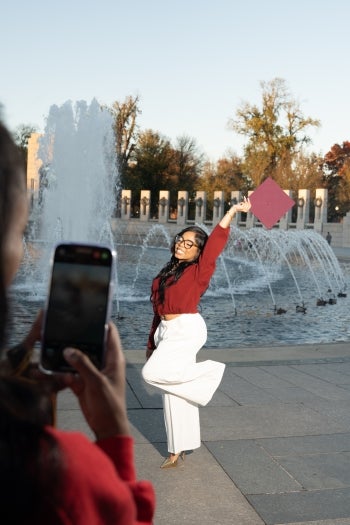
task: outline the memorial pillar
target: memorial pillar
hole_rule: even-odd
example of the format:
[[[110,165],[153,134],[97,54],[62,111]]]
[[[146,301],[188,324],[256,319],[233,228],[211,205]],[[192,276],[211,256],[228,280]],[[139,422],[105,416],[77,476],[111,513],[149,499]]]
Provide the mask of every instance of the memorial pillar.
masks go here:
[[[150,217],[150,190],[141,190],[140,201],[140,220],[143,221],[149,221]]]
[[[169,209],[170,205],[169,200],[170,192],[166,190],[161,190],[159,193],[159,197],[158,218],[158,222],[161,223],[166,223],[168,222],[169,214]]]
[[[214,191],[213,210],[213,226],[214,226],[220,222],[224,214],[224,192],[222,191]]]
[[[177,210],[177,224],[180,225],[185,225],[187,220],[188,214],[188,192],[186,191],[178,191]]]
[[[290,208],[280,219],[279,224],[279,228],[282,230],[288,230],[289,224],[291,223],[292,219],[292,208]],[[290,190],[284,190],[284,193],[290,197],[291,199],[293,192]]]
[[[123,189],[122,191],[121,200],[121,219],[124,220],[129,220],[131,215],[131,190],[127,190]]]
[[[231,191],[231,194],[230,207],[234,205],[234,204],[238,204],[241,201],[242,197],[242,192],[240,191]],[[231,223],[232,225],[237,226],[241,220],[241,212],[237,212],[234,217]]]
[[[296,226],[297,230],[305,229],[306,225],[310,220],[310,190],[302,189],[298,191],[297,208],[297,221]]]
[[[196,192],[195,205],[195,222],[198,223],[204,223],[206,219],[207,201],[206,191],[198,191]]]
[[[315,206],[314,230],[322,234],[323,224],[327,222],[328,200],[328,190],[324,188],[316,189],[316,193],[314,202]]]

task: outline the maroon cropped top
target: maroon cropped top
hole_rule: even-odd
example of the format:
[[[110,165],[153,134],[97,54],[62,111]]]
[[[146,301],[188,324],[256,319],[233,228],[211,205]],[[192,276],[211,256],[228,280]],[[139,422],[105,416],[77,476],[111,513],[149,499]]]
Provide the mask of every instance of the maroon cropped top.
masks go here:
[[[205,291],[215,270],[217,258],[223,250],[227,242],[230,230],[229,228],[222,228],[218,223],[209,236],[204,248],[196,263],[191,265],[186,268],[178,281],[165,289],[164,304],[158,304],[159,290],[159,278],[157,277],[153,280],[152,287],[152,297],[154,316],[148,341],[147,347],[150,349],[155,349],[154,336],[156,329],[160,322],[160,317],[167,314],[197,313],[201,296]]]

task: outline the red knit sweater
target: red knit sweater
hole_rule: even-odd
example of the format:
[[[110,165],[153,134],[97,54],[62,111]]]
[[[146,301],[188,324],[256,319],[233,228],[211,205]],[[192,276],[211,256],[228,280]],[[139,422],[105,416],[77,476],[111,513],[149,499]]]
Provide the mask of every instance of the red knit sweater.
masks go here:
[[[63,525],[151,525],[155,507],[155,497],[153,487],[149,481],[136,481],[133,453],[133,439],[128,436],[117,436],[92,443],[81,433],[64,432],[50,427],[47,429],[57,441],[63,456],[64,466],[64,481],[60,496],[59,521]]]
[[[154,334],[160,321],[160,316],[168,314],[197,313],[201,296],[207,288],[216,266],[216,260],[224,248],[227,242],[230,230],[229,228],[222,228],[218,223],[212,231],[197,262],[187,267],[184,271],[179,280],[165,289],[164,304],[158,304],[159,290],[159,276],[154,279],[152,285],[152,296],[154,316],[147,346],[151,349],[155,349],[154,338]]]

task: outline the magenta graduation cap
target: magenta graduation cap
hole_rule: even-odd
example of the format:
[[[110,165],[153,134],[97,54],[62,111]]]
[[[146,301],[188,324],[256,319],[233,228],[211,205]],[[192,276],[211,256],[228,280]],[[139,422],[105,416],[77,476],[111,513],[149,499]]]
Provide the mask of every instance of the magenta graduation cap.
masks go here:
[[[256,216],[265,227],[269,229],[295,204],[294,200],[289,197],[272,178],[268,177],[250,196],[251,207],[250,211]]]

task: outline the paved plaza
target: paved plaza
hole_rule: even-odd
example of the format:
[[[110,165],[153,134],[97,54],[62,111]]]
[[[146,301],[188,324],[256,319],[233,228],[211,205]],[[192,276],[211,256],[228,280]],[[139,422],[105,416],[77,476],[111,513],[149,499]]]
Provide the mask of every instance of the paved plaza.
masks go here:
[[[213,525],[275,525],[279,524],[318,525],[350,525],[350,345],[346,343],[266,348],[261,347],[230,350],[201,350],[201,359],[216,358],[227,364],[222,384],[209,405],[201,409],[202,447],[186,456],[176,469],[162,470],[158,468],[167,452],[160,395],[143,382],[140,374],[144,356],[144,352],[127,350],[127,392],[129,415],[135,440],[137,470],[140,478],[150,479],[155,486],[157,497],[156,525]],[[89,434],[72,394],[64,391],[60,396],[58,406],[58,426],[67,429],[79,429]]]

